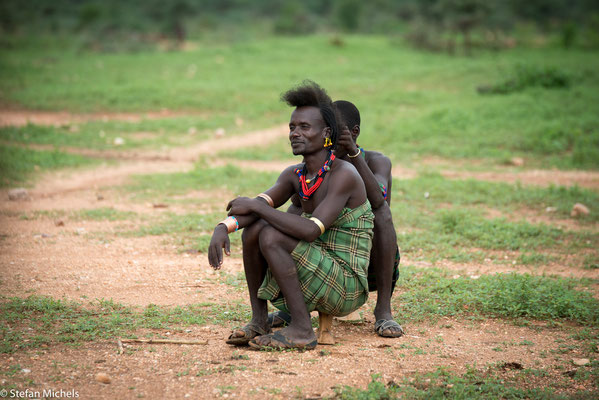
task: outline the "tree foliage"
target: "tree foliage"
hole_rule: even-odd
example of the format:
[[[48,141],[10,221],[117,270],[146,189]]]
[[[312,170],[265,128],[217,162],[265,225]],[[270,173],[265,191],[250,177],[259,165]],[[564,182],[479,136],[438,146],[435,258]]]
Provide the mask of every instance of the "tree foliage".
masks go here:
[[[496,35],[510,31],[517,24],[531,24],[543,31],[553,31],[561,34],[563,44],[568,47],[581,38],[598,38],[597,26],[599,19],[599,2],[592,0],[476,0],[374,0],[367,2],[356,0],[308,0],[301,2],[280,2],[275,0],[131,0],[126,2],[114,0],[3,0],[0,4],[0,29],[6,34],[75,33],[111,39],[119,35],[136,35],[169,38],[179,41],[207,30],[226,30],[231,27],[252,29],[262,24],[275,33],[302,34],[317,31],[400,33],[410,29],[416,38],[427,35],[430,43],[436,36],[442,47],[452,51],[459,41],[468,52],[472,46],[474,34]]]

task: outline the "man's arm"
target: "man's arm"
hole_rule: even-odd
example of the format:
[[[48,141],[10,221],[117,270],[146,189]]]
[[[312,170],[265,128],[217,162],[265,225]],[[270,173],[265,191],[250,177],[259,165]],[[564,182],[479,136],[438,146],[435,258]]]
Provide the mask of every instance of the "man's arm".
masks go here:
[[[296,166],[290,166],[283,171],[279,176],[275,184],[263,193],[270,197],[273,203],[272,207],[277,208],[286,203],[295,192],[295,190],[292,181],[296,176],[294,172],[293,172]],[[233,214],[229,213],[229,216],[235,216],[239,224],[239,230],[251,224],[257,220],[259,216],[255,214]],[[257,196],[255,200],[268,204],[267,200]],[[229,210],[234,199],[229,202],[226,209]]]
[[[378,157],[370,162],[370,164],[366,162],[365,158],[360,155],[358,157],[350,158],[350,161],[354,166],[360,175],[364,183],[369,201],[373,209],[381,207],[386,200],[380,185],[384,185],[385,189],[389,187],[388,182],[388,176],[390,176],[391,164],[388,158],[384,157]]]
[[[370,159],[367,164],[369,168],[372,172],[375,178],[379,185],[379,192],[385,201],[390,205],[391,198],[392,176],[392,164],[389,158],[379,153],[376,153],[376,156]],[[383,191],[380,185],[384,185],[387,191],[386,196],[383,195]]]
[[[280,231],[298,239],[312,242],[322,234],[319,226],[313,221],[291,213],[282,212],[270,207],[263,202],[258,201],[255,199],[239,198],[232,201],[230,214],[242,214],[252,212],[257,214],[275,228]],[[326,230],[335,220],[352,195],[359,190],[361,182],[357,173],[347,168],[339,168],[331,178],[325,199],[317,206],[312,215],[322,222]],[[367,196],[363,192],[364,202]]]
[[[209,247],[208,256],[210,265],[218,269],[222,263],[223,257],[222,252],[224,247],[225,254],[230,255],[230,243],[228,235],[228,229],[226,225],[218,223],[214,229]],[[289,167],[281,173],[275,184],[265,192],[272,199],[274,207],[278,207],[286,202],[295,191],[291,181],[291,174],[295,175],[293,172],[294,167]],[[234,215],[238,224],[238,230],[255,222],[260,217],[253,213],[238,214],[240,215]],[[266,200],[258,197],[255,201],[265,204],[268,204]],[[231,208],[231,202],[228,203],[227,210]]]
[[[355,167],[363,181],[366,189],[368,199],[373,209],[379,208],[386,200],[379,184],[381,184],[388,188],[389,184],[388,180],[391,175],[391,162],[387,157],[381,156],[374,159],[367,163],[364,156],[358,153],[358,148],[352,137],[350,130],[345,126],[340,132],[338,141],[338,145],[342,146],[347,152],[349,161]],[[358,155],[353,158],[348,156]]]

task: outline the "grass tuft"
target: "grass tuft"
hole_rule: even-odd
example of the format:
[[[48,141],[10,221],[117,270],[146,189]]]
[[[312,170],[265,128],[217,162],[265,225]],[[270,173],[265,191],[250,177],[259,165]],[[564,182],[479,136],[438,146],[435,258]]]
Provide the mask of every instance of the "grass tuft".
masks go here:
[[[479,87],[478,90],[480,94],[507,94],[523,90],[531,87],[554,88],[569,88],[571,84],[572,78],[565,72],[556,67],[548,67],[550,66],[541,67],[533,65],[519,64],[515,67],[510,77],[506,80],[493,85]]]
[[[24,349],[53,345],[59,343],[69,343],[76,344],[88,341],[114,338],[119,336],[132,337],[141,329],[171,329],[183,326],[203,325],[208,322],[218,324],[248,320],[250,316],[249,307],[239,302],[225,305],[206,303],[172,307],[163,307],[151,304],[141,310],[116,303],[111,300],[98,300],[85,306],[76,302],[65,300],[58,300],[43,296],[32,296],[25,298],[8,298],[0,297],[0,353],[11,353]]]
[[[599,301],[588,292],[577,290],[577,280],[512,273],[480,276],[476,279],[461,276],[451,277],[449,273],[436,269],[418,269],[410,267],[405,267],[400,270],[400,276],[397,284],[400,294],[394,300],[398,315],[405,316],[405,319],[420,320],[436,316],[445,316],[463,314],[470,314],[510,318],[530,318],[542,320],[570,320],[581,324],[595,326],[599,325]]]
[[[81,156],[63,153],[58,151],[40,151],[25,149],[20,147],[4,145],[0,144],[0,174],[2,177],[0,181],[0,187],[5,187],[18,185],[27,182],[36,172],[68,167],[74,167],[93,164],[98,161]]]
[[[470,367],[467,372],[461,375],[454,374],[443,368],[439,368],[435,371],[430,373],[418,374],[412,377],[401,377],[399,382],[390,381],[386,384],[381,380],[381,376],[377,374],[372,375],[371,381],[366,389],[353,388],[349,386],[337,387],[335,398],[347,400],[394,399],[404,398],[429,400],[434,399],[453,399],[457,400],[484,399],[532,399],[536,400],[559,399],[565,399],[569,397],[559,395],[551,388],[518,388],[508,384],[495,373],[484,373]],[[583,395],[591,392],[579,392]]]

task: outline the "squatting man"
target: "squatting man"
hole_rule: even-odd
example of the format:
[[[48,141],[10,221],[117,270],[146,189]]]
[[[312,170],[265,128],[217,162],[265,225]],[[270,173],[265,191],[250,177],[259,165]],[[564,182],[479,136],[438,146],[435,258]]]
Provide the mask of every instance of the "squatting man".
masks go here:
[[[253,199],[240,197],[229,202],[227,208],[229,216],[215,227],[209,248],[209,264],[216,269],[221,268],[223,257],[222,250],[229,254],[230,244],[227,234],[242,228],[243,262],[249,293],[252,317],[249,323],[231,334],[226,343],[237,345],[249,345],[255,348],[283,348],[314,349],[318,343],[308,314],[314,310],[334,316],[345,316],[356,310],[366,302],[368,295],[368,268],[373,235],[374,217],[361,176],[352,164],[334,156],[339,134],[334,105],[324,89],[313,82],[308,81],[286,92],[281,98],[294,108],[289,125],[289,137],[293,154],[303,156],[303,163],[285,168],[273,186]],[[289,326],[273,333],[268,319],[267,300],[277,308],[291,315]],[[276,210],[295,195],[299,197],[302,215]]]

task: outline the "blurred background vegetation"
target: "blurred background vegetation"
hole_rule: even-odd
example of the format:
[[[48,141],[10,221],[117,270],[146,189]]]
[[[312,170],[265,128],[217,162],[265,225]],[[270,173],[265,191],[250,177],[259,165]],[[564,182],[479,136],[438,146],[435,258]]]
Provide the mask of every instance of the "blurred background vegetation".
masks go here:
[[[566,47],[599,47],[599,2],[591,0],[377,0],[366,2],[355,0],[310,0],[302,1],[254,0],[43,0],[3,0],[0,4],[0,27],[5,35],[31,36],[48,35],[77,35],[82,47],[104,51],[138,50],[158,44],[165,46],[182,46],[186,39],[239,40],[276,34],[293,35],[329,32],[391,35],[405,40],[417,47],[436,51],[463,52],[468,53],[479,47],[498,49],[523,44],[542,45],[548,42]]]
[[[120,121],[93,121],[67,126],[0,127],[3,154],[25,159],[6,144],[92,147],[102,150],[183,146],[211,137],[216,130],[234,135],[287,122],[288,108],[278,100],[281,92],[308,77],[325,87],[334,99],[350,99],[361,109],[364,134],[359,140],[365,147],[383,152],[405,165],[430,156],[448,160],[469,159],[484,162],[482,167],[510,165],[512,157],[526,158],[526,168],[598,169],[599,161],[599,2],[590,0],[375,0],[368,2],[348,0],[290,2],[270,0],[132,0],[127,2],[112,0],[2,0],[0,4],[0,106],[7,108],[79,112],[134,112],[175,110],[182,115],[159,119],[142,118],[137,124]],[[269,160],[289,157],[287,139],[284,135],[264,150],[244,149],[226,153],[236,159]],[[53,154],[45,165],[56,164]]]

